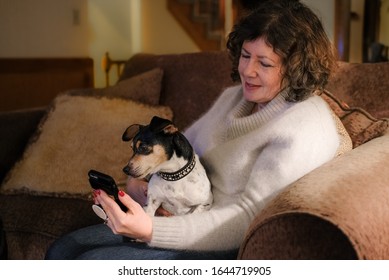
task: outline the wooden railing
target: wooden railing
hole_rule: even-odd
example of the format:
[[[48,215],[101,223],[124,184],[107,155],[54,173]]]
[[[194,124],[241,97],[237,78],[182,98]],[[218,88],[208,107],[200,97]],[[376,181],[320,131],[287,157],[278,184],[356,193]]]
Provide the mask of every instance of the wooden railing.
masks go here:
[[[167,8],[187,33],[194,41],[198,45],[201,50],[219,50],[224,49],[225,41],[225,10],[226,0],[167,0]]]

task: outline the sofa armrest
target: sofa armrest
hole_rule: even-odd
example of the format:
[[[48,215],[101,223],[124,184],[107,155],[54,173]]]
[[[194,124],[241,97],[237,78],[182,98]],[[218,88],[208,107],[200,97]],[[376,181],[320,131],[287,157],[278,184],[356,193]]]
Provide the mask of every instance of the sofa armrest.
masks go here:
[[[18,111],[2,112],[0,114],[0,182],[3,180],[6,174],[17,160],[22,154],[28,141],[35,130],[40,120],[45,112],[45,108],[37,108],[35,109],[22,110]]]
[[[374,139],[339,157],[327,163],[308,174],[277,195],[254,220],[249,229],[240,250],[239,258],[244,259],[389,259],[389,251],[389,133],[385,135]]]

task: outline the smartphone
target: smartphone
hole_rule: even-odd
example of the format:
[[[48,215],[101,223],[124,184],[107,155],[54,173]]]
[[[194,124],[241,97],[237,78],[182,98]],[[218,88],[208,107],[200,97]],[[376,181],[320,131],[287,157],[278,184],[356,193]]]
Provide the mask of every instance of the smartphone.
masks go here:
[[[107,194],[113,197],[116,202],[125,213],[128,210],[126,206],[122,204],[123,203],[119,200],[118,195],[119,190],[116,184],[114,179],[110,176],[108,175],[95,170],[90,170],[88,173],[89,181],[92,188],[97,190],[98,189],[104,190]]]

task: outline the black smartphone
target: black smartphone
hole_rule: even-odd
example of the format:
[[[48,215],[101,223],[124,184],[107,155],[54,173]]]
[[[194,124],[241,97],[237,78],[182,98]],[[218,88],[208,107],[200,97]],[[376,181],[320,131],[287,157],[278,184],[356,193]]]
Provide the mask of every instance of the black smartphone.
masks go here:
[[[88,173],[89,181],[92,188],[97,190],[98,189],[104,190],[107,194],[113,197],[123,211],[125,212],[128,210],[126,206],[122,204],[118,197],[118,192],[119,190],[116,184],[114,179],[110,176],[108,175],[95,170],[90,170]]]

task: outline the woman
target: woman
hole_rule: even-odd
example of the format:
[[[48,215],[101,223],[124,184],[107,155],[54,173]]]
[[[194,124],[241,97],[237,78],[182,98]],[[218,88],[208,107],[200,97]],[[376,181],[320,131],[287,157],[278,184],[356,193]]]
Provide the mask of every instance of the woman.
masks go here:
[[[115,202],[102,191],[96,192],[95,201],[104,208],[109,218],[107,225],[99,225],[80,230],[64,237],[55,243],[48,252],[47,258],[112,259],[231,259],[236,258],[239,246],[253,218],[275,194],[296,180],[334,157],[343,141],[337,133],[336,122],[327,104],[319,97],[314,95],[315,91],[324,89],[335,62],[333,50],[320,21],[310,9],[297,1],[283,0],[266,1],[235,26],[228,39],[227,46],[231,56],[233,66],[232,77],[242,85],[226,89],[210,110],[190,127],[185,133],[204,163],[213,186],[214,204],[209,211],[191,215],[166,217],[149,217],[138,202],[144,201],[145,182],[130,180],[128,186],[129,192],[137,202],[124,192],[120,192],[120,199],[130,210],[126,213],[122,212]],[[121,236],[127,236],[144,242],[123,242]]]

